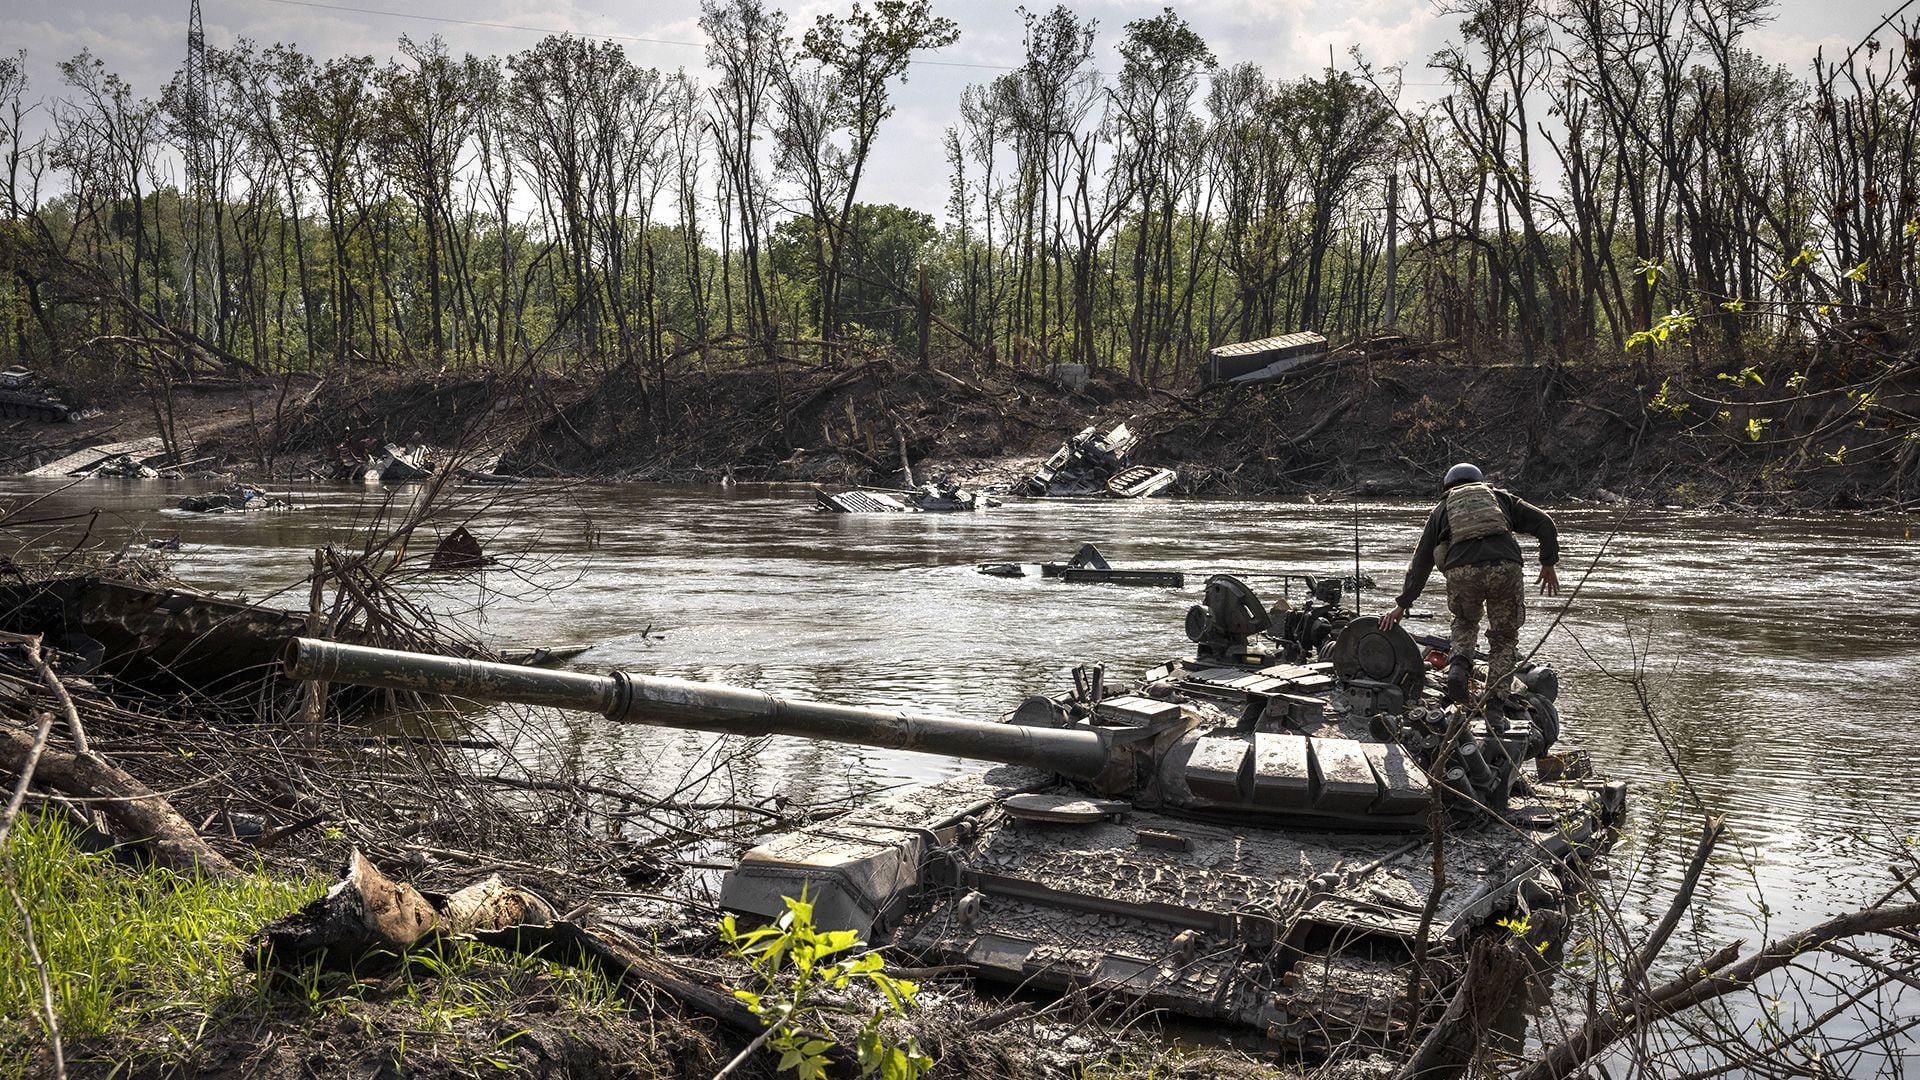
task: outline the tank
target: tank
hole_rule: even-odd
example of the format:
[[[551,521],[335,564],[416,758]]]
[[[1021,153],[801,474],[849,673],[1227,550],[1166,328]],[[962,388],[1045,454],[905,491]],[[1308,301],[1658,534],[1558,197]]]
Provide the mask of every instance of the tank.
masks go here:
[[[71,419],[71,408],[38,386],[35,374],[26,368],[16,366],[0,372],[0,415],[13,418],[27,418],[50,422],[63,422]]]
[[[1625,811],[1625,785],[1585,775],[1584,754],[1553,751],[1560,726],[1550,668],[1523,673],[1504,710],[1442,705],[1433,666],[1413,637],[1337,607],[1338,581],[1313,586],[1301,607],[1271,612],[1240,579],[1217,574],[1185,621],[1195,652],[1122,684],[1097,664],[1075,668],[1072,689],[1022,701],[1006,720],[953,718],[782,698],[751,689],[638,674],[555,672],[296,638],[284,661],[291,677],[597,712],[609,720],[755,736],[778,734],[947,755],[993,764],[768,840],[746,852],[721,880],[720,903],[733,911],[774,919],[804,890],[821,925],[850,930],[912,962],[961,966],[983,982],[1128,997],[1147,1007],[1251,1030],[1300,1052],[1403,1039],[1438,1014],[1444,989],[1475,934],[1524,931],[1544,949],[1564,932],[1569,871],[1605,849]],[[1432,968],[1421,1001],[1408,1000],[1412,962],[1423,935]]]

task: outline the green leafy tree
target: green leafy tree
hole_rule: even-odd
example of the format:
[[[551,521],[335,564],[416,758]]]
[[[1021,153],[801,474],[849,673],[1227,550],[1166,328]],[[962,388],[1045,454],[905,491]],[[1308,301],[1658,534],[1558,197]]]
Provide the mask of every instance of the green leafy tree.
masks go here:
[[[1334,239],[1335,212],[1352,197],[1355,186],[1382,163],[1383,135],[1393,115],[1376,91],[1346,73],[1329,68],[1321,78],[1300,80],[1282,87],[1274,108],[1278,131],[1291,156],[1301,163],[1309,207],[1305,275],[1300,326],[1311,329],[1320,326],[1323,318],[1323,274]]]
[[[933,15],[929,0],[877,0],[869,10],[856,2],[845,17],[823,13],[802,39],[801,55],[818,63],[825,80],[826,117],[847,139],[844,149],[819,142],[813,157],[831,173],[838,206],[816,206],[814,217],[828,226],[823,236],[829,257],[823,268],[823,336],[832,339],[838,330],[842,286],[838,263],[852,227],[858,191],[882,122],[895,112],[890,85],[906,78],[913,53],[945,47],[958,40],[959,29],[952,19]]]

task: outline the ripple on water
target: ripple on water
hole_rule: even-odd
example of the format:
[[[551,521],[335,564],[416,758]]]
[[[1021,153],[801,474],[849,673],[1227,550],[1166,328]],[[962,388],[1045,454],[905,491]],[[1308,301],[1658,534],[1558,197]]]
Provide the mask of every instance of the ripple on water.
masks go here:
[[[463,612],[494,639],[528,642],[604,641],[579,663],[745,683],[777,693],[915,709],[941,716],[1001,716],[1028,693],[1059,691],[1074,663],[1102,660],[1120,678],[1188,649],[1180,621],[1210,572],[1238,572],[1270,599],[1287,594],[1285,573],[1348,574],[1358,564],[1378,582],[1360,601],[1370,611],[1390,603],[1428,507],[1417,503],[1307,504],[1257,500],[1019,501],[973,516],[815,514],[808,491],[589,486],[560,493],[521,490],[470,524],[494,551],[528,550],[534,581],[565,588],[542,595],[491,575],[520,594],[477,607],[478,585],[454,578],[433,587],[437,610]],[[1562,669],[1568,725],[1604,769],[1634,782],[1636,816],[1621,859],[1654,859],[1660,871],[1632,876],[1632,906],[1658,913],[1695,838],[1688,814],[1658,815],[1674,775],[1626,677],[1639,669],[1673,751],[1707,804],[1726,812],[1752,863],[1729,856],[1710,872],[1700,933],[1751,936],[1755,882],[1773,896],[1778,921],[1808,920],[1859,897],[1885,870],[1852,835],[1920,828],[1920,742],[1911,695],[1920,682],[1920,611],[1910,595],[1920,559],[1905,522],[1843,517],[1789,519],[1572,508],[1555,512],[1563,533],[1563,584],[1585,580],[1543,653]],[[296,513],[214,517],[160,513],[199,484],[131,482],[82,485],[41,505],[46,514],[101,507],[101,534],[179,535],[188,548],[177,564],[190,583],[262,597],[299,582],[315,545],[346,541],[382,508],[381,489],[296,488]],[[755,756],[729,760],[721,776],[759,790],[856,792],[950,774],[964,766],[952,760],[780,739]],[[573,718],[568,753],[597,766],[667,784],[739,744],[690,732],[617,727]],[[1188,570],[1185,590],[1078,587],[1036,578],[998,579],[973,573],[975,563],[1060,561],[1091,541],[1116,564]],[[1419,628],[1445,634],[1445,599],[1437,577],[1418,607],[1437,614]],[[1532,608],[1523,646],[1548,627],[1556,605],[1542,600]],[[44,492],[57,485],[13,479],[5,490]]]

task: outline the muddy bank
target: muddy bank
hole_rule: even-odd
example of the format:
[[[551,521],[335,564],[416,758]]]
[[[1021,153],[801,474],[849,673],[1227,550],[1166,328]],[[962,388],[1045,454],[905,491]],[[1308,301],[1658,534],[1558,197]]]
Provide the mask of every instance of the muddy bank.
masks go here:
[[[724,480],[892,485],[949,474],[977,487],[1005,488],[1081,426],[1126,421],[1143,439],[1132,460],[1180,469],[1178,492],[1195,495],[1424,495],[1448,463],[1470,459],[1537,499],[1779,509],[1909,508],[1914,503],[1920,441],[1905,431],[1920,399],[1912,388],[1887,384],[1868,402],[1801,381],[1792,395],[1770,389],[1799,377],[1790,359],[1747,379],[1708,369],[1659,371],[1631,361],[1595,361],[1558,371],[1535,366],[1353,358],[1273,385],[1169,392],[1102,377],[1077,390],[1044,376],[998,368],[951,372],[882,359],[837,369],[752,365],[679,372],[664,391],[625,368],[605,374],[346,370],[330,375],[175,389],[169,406],[130,395],[75,425],[12,421],[0,434],[2,467],[21,472],[79,446],[156,434],[196,467],[254,477],[303,476],[325,467],[342,441],[370,437],[431,446],[458,465],[511,474],[698,483]]]

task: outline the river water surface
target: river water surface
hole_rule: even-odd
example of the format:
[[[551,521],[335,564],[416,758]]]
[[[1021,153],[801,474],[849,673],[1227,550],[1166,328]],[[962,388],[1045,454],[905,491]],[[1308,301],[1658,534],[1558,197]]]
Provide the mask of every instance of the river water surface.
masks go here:
[[[975,515],[837,515],[812,512],[807,491],[790,488],[701,489],[610,486],[511,496],[470,523],[491,552],[514,553],[521,571],[441,584],[438,602],[501,643],[598,642],[575,665],[724,680],[777,693],[975,718],[1001,717],[1028,694],[1065,690],[1074,664],[1104,661],[1112,682],[1189,651],[1181,620],[1209,572],[1236,572],[1270,599],[1285,592],[1284,573],[1351,574],[1355,561],[1380,584],[1360,601],[1371,612],[1391,605],[1427,505],[1159,499],[1140,502],[1018,501]],[[1560,669],[1566,737],[1589,749],[1599,770],[1631,782],[1632,823],[1614,862],[1628,921],[1656,921],[1698,835],[1692,798],[1730,817],[1729,841],[1702,886],[1684,951],[1803,927],[1886,889],[1885,839],[1920,833],[1920,602],[1920,549],[1907,518],[1773,518],[1569,507],[1554,510],[1564,544],[1560,576],[1566,591],[1588,576],[1539,651]],[[180,536],[176,573],[195,586],[262,599],[301,580],[315,545],[346,541],[388,495],[379,489],[296,488],[297,511],[215,517],[160,510],[203,484],[93,480],[47,498],[29,517],[101,509],[95,539]],[[776,739],[739,780],[764,791],[856,793],[949,775],[966,766],[960,760]],[[713,740],[703,734],[627,728],[575,718],[570,753],[641,782],[671,783]],[[976,563],[1060,561],[1091,541],[1116,565],[1186,570],[1186,590],[1113,588],[978,575]],[[1445,634],[1443,580],[1437,575],[1417,608],[1441,616],[1409,627]],[[1536,643],[1562,605],[1538,599],[1522,634],[1523,651]],[[57,485],[18,479],[0,482],[0,495],[45,494]],[[1638,671],[1664,743],[1633,688]],[[280,601],[304,608],[304,588]]]

